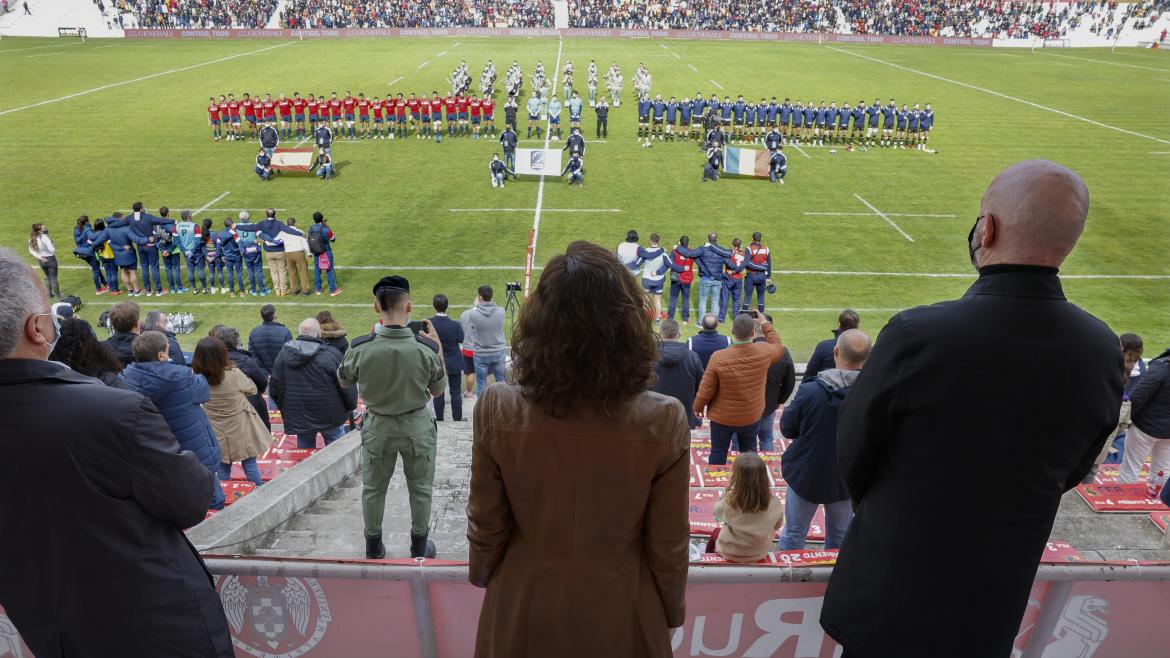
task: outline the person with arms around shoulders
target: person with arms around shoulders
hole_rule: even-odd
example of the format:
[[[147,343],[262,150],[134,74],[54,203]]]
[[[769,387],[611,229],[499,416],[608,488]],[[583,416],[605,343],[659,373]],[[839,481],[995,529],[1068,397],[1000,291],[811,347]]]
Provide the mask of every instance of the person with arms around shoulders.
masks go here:
[[[342,353],[322,341],[320,323],[314,318],[307,318],[300,323],[297,337],[283,345],[270,373],[270,395],[281,411],[286,432],[297,436],[297,448],[316,448],[318,433],[322,436],[327,447],[344,435],[343,423],[350,418],[350,412],[356,408],[357,393],[351,386],[343,385],[338,381],[337,370],[342,361]]]
[[[1086,474],[1118,420],[1122,390],[1122,360],[1117,336],[1102,322],[1066,300],[1057,271],[1083,232],[1090,199],[1081,177],[1065,167],[1035,159],[1012,165],[998,174],[984,194],[966,243],[979,277],[961,299],[903,311],[889,321],[838,414],[837,455],[839,468],[856,512],[830,580],[821,614],[821,626],[852,656],[867,658],[935,658],[944,646],[952,658],[979,658],[1010,655],[1060,500]],[[955,486],[965,474],[996,473],[996,487]],[[1020,368],[1020,354],[1028,354],[1027,377],[1003,377]],[[937,523],[942,518],[963,518],[962,524]],[[1005,455],[1013,457],[1011,469],[1000,468]]]
[[[609,658],[666,658],[671,655],[670,629],[684,625],[689,529],[686,512],[689,474],[689,416],[676,399],[649,391],[658,354],[647,300],[640,286],[607,249],[587,242],[575,242],[548,263],[512,334],[517,383],[492,385],[475,404],[471,483],[468,503],[469,581],[487,590],[481,610],[475,652],[477,658],[534,655],[568,658],[605,655]],[[588,499],[589,513],[550,514],[549,510],[569,510]],[[579,319],[604,318],[614,326],[605,332]],[[561,623],[570,614],[574,623]]]
[[[853,508],[837,465],[836,457],[838,414],[841,406],[869,356],[871,346],[868,336],[854,328],[841,333],[834,351],[835,367],[821,371],[815,380],[802,385],[781,416],[781,432],[792,440],[781,461],[782,472],[788,487],[785,508],[787,522],[780,540],[780,550],[804,550],[809,526],[818,507],[824,505],[826,522],[825,549],[840,549],[853,514]]]
[[[461,323],[447,316],[449,301],[446,295],[436,294],[432,301],[432,307],[436,314],[429,319],[430,324],[440,338],[447,377],[452,416],[453,421],[462,421],[461,369],[463,360],[460,348],[465,336]],[[433,401],[436,420],[442,421],[444,417],[445,395],[438,395]]]
[[[240,462],[247,479],[258,487],[263,484],[255,458],[267,452],[273,437],[266,428],[248,398],[257,394],[256,384],[229,359],[226,347],[217,337],[205,337],[198,342],[193,357],[192,370],[206,378],[209,385],[210,397],[203,407],[219,439],[220,461],[217,466],[219,480],[230,480],[232,463]]]
[[[180,449],[192,452],[210,473],[217,474],[220,461],[220,446],[213,428],[202,407],[211,398],[207,380],[184,365],[178,365],[171,361],[167,336],[158,331],[148,329],[132,342],[136,361],[125,369],[122,376],[129,388],[149,399],[160,412],[179,443]],[[225,497],[217,478],[209,507],[216,510],[223,509]]]
[[[756,452],[756,438],[764,401],[768,367],[782,358],[785,349],[778,334],[763,314],[753,311],[736,317],[732,325],[732,341],[730,346],[711,355],[692,408],[698,418],[710,417],[712,450],[708,462],[713,465],[725,465],[732,438],[736,438],[741,452]],[[752,343],[758,330],[767,340],[763,343]]]
[[[188,658],[233,658],[234,651],[225,614],[206,567],[182,532],[205,519],[215,479],[190,452],[183,453],[161,414],[149,400],[137,393],[108,386],[47,359],[60,337],[44,286],[31,269],[11,250],[0,249],[0,414],[6,425],[0,436],[0,483],[0,536],[11,540],[0,542],[0,597],[5,613],[33,654],[46,658],[79,653],[96,656],[161,655]],[[36,495],[48,480],[53,483],[52,496]],[[45,409],[69,409],[71,413],[45,413]],[[69,583],[60,587],[46,587],[49,582]]]
[[[250,216],[247,211],[240,211],[239,216],[239,222],[233,227],[238,231],[258,232],[264,239],[263,249],[265,261],[268,265],[273,285],[273,289],[278,297],[287,295],[289,290],[288,273],[284,247],[282,243],[274,241],[277,236],[287,228],[285,224],[276,218],[276,212],[274,208],[268,208],[265,213],[265,219],[258,222],[249,222]]]
[[[731,477],[724,494],[714,507],[713,513],[720,526],[708,540],[707,553],[717,553],[727,561],[748,564],[758,562],[766,556],[774,544],[776,535],[784,521],[784,504],[771,492],[767,464],[755,453],[747,452],[738,456],[733,464]]]
[[[656,382],[652,390],[679,400],[687,411],[689,426],[693,428],[699,427],[701,423],[695,417],[692,409],[694,398],[703,376],[704,368],[698,354],[688,348],[680,339],[680,329],[678,323],[670,319],[663,320],[659,329],[661,340],[658,359],[655,365]]]
[[[277,357],[286,343],[292,340],[292,335],[286,326],[276,321],[276,307],[271,304],[265,304],[260,311],[262,323],[251,330],[249,337],[249,351],[255,355],[260,365],[266,373],[270,373]]]
[[[491,286],[483,285],[478,288],[478,295],[474,306],[463,313],[460,320],[466,335],[473,335],[474,353],[473,360],[476,378],[476,395],[480,396],[487,385],[487,379],[490,374],[496,383],[506,380],[504,331],[505,311],[493,301],[494,292]]]
[[[681,297],[681,316],[683,325],[690,325],[690,294],[695,275],[694,259],[685,256],[681,250],[689,249],[689,236],[680,236],[679,242],[671,252],[669,257],[677,268],[673,268],[670,277],[669,300],[667,318],[673,320],[678,303]]]
[[[95,295],[101,295],[110,291],[106,281],[101,261],[96,255],[93,240],[96,230],[90,224],[88,215],[80,215],[77,220],[73,233],[75,245],[73,253],[81,258],[90,266],[95,291]]]
[[[337,373],[342,385],[359,387],[368,410],[362,428],[362,506],[367,559],[382,559],[387,555],[382,535],[387,488],[400,457],[407,484],[411,520],[410,556],[416,558],[435,558],[436,549],[429,536],[437,436],[436,424],[427,408],[427,402],[442,394],[448,382],[441,355],[418,340],[409,327],[412,306],[409,281],[399,276],[385,276],[374,285],[373,293],[380,322],[373,333],[354,340]],[[440,336],[428,321],[423,321],[421,335],[442,348]]]
[[[277,237],[277,241],[281,242],[284,248],[289,288],[289,294],[307,296],[312,294],[308,270],[308,262],[310,258],[314,258],[304,232],[297,228],[297,222],[295,218],[290,217],[287,221],[285,228]]]

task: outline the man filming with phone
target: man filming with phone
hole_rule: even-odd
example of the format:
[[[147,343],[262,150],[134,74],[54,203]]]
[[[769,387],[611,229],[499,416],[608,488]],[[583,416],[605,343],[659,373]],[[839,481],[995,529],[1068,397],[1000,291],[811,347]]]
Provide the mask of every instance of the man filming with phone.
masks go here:
[[[474,354],[473,359],[476,381],[476,396],[481,395],[487,384],[487,378],[490,373],[496,382],[503,382],[506,378],[505,357],[504,353],[505,343],[504,331],[505,311],[493,301],[494,292],[491,286],[483,285],[478,288],[475,306],[462,314],[460,320],[466,336],[472,336]]]
[[[375,309],[381,320],[374,332],[353,341],[337,373],[342,386],[357,385],[368,408],[362,429],[362,505],[367,558],[382,559],[387,555],[382,539],[382,525],[388,485],[401,455],[407,485],[411,518],[410,557],[434,558],[437,550],[428,537],[436,454],[437,428],[426,404],[446,390],[447,378],[442,357],[440,336],[429,321],[410,322],[412,307],[409,282],[401,276],[385,276],[374,285]],[[416,339],[416,333],[440,348],[435,350]]]

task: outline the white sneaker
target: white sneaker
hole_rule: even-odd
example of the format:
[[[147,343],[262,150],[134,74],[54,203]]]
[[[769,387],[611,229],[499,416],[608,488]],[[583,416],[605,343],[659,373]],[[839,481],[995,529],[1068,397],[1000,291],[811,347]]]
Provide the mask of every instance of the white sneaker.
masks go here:
[[[217,289],[213,287],[209,289],[206,294],[216,294],[217,290]]]

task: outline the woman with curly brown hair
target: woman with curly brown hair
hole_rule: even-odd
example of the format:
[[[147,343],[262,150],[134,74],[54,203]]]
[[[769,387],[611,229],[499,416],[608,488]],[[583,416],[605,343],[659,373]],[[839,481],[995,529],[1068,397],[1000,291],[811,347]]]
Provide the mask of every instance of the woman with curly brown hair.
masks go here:
[[[689,416],[677,400],[649,391],[658,350],[647,295],[611,252],[591,243],[575,242],[548,263],[511,336],[515,384],[492,384],[475,405],[472,473],[468,511],[471,583],[487,589],[480,616],[476,658],[526,656],[668,657],[672,653],[668,630],[684,624],[688,547],[687,494],[689,477]]]

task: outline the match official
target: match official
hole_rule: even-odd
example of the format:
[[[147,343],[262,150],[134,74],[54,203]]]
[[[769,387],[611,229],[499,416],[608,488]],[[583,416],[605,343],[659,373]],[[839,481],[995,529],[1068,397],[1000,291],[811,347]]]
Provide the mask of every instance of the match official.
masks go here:
[[[500,136],[499,140],[502,146],[504,153],[504,163],[507,168],[511,169],[515,169],[515,152],[518,142],[518,136],[514,128],[514,124],[510,122],[506,126],[505,130]]]
[[[314,136],[316,145],[319,149],[323,149],[327,154],[331,156],[331,144],[333,140],[333,135],[331,130],[323,121],[316,130]]]
[[[259,133],[259,139],[261,146],[265,151],[270,159],[279,143],[279,134],[275,127],[270,123],[266,123]]]
[[[583,137],[580,133],[580,128],[572,128],[572,133],[567,140],[565,145],[561,151],[568,150],[571,157],[574,155],[583,157],[585,153],[585,141]]]
[[[600,97],[595,106],[596,120],[596,138],[607,138],[608,132],[608,114],[609,106],[604,97]]]

